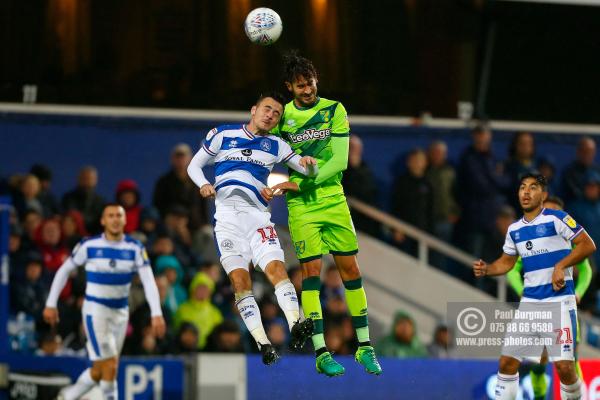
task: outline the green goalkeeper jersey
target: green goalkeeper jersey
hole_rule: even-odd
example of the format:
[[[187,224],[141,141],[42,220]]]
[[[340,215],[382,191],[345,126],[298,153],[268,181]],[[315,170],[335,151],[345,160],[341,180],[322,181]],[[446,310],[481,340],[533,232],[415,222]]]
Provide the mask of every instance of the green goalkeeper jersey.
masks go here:
[[[295,152],[303,156],[312,156],[318,161],[319,171],[317,177],[309,178],[295,171],[290,170],[290,181],[299,184],[300,192],[288,191],[287,196],[288,205],[313,202],[320,199],[338,194],[343,194],[343,189],[341,183],[342,171],[346,169],[348,160],[349,124],[344,106],[339,102],[323,98],[318,98],[315,104],[308,108],[300,108],[292,101],[285,106],[284,113],[278,126],[273,133],[278,134],[289,144]]]

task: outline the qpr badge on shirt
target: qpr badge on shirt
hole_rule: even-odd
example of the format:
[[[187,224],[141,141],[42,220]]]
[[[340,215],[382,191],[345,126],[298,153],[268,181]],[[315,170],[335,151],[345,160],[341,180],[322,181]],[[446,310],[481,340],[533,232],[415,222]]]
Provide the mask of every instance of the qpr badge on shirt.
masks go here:
[[[271,147],[271,144],[269,139],[263,139],[260,144],[262,150],[266,151],[266,152],[270,151]]]

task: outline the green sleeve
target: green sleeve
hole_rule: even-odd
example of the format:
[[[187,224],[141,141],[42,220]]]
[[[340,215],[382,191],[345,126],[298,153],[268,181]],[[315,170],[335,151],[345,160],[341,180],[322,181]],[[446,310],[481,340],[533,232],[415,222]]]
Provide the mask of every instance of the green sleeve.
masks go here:
[[[580,299],[583,297],[589,286],[591,282],[592,276],[592,269],[590,264],[589,259],[586,258],[575,266],[578,271],[578,276],[575,289],[576,296]]]
[[[317,175],[313,184],[318,185],[345,170],[348,164],[349,140],[348,133],[344,136],[331,136],[331,141],[332,157],[321,166]]]
[[[519,257],[513,268],[507,273],[507,280],[511,288],[520,296],[522,296],[524,288],[523,280],[521,276],[521,271],[523,266],[521,257]]]

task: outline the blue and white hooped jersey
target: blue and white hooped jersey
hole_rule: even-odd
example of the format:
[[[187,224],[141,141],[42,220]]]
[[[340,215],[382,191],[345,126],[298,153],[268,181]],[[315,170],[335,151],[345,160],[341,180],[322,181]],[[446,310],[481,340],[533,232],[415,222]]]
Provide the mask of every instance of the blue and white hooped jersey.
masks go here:
[[[105,307],[111,309],[127,309],[130,287],[133,276],[140,268],[150,267],[148,256],[144,247],[139,241],[125,235],[123,240],[117,242],[107,240],[103,234],[83,240],[74,248],[71,258],[74,263],[79,266],[85,265],[86,277],[86,288],[85,297],[87,309],[96,309]]]
[[[266,209],[267,204],[260,194],[261,189],[267,185],[267,179],[275,163],[286,163],[292,161],[298,161],[300,158],[284,140],[272,135],[255,135],[248,131],[245,125],[220,125],[210,131],[203,142],[202,148],[209,156],[214,157],[215,177],[215,185],[217,206],[228,198],[236,189],[245,192],[256,206],[261,209]]]
[[[571,241],[585,230],[573,218],[563,211],[553,210],[544,208],[538,216],[529,222],[522,218],[509,227],[503,249],[504,253],[514,256],[520,255],[523,263],[524,281],[523,301],[559,301],[565,296],[575,296],[572,267],[565,268],[565,287],[558,291],[554,291],[552,285],[552,275],[555,264],[569,254],[572,249]]]

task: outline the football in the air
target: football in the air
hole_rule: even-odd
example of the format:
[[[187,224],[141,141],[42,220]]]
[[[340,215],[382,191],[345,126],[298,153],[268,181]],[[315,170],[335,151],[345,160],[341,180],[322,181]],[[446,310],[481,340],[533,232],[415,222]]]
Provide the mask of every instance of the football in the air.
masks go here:
[[[280,16],[272,9],[261,7],[263,8],[257,8],[251,11],[246,18],[244,25],[246,34],[250,40],[254,43],[264,46],[270,45],[278,40],[282,32],[282,22]]]

